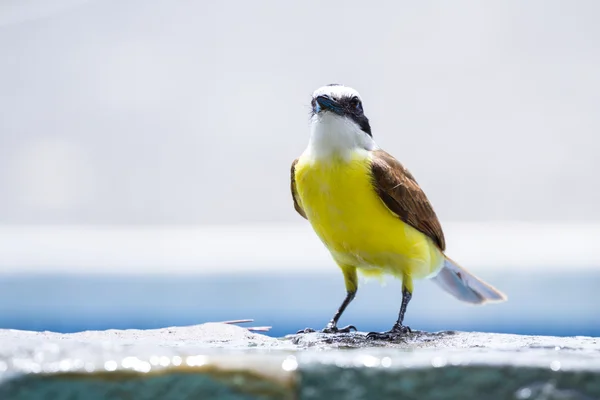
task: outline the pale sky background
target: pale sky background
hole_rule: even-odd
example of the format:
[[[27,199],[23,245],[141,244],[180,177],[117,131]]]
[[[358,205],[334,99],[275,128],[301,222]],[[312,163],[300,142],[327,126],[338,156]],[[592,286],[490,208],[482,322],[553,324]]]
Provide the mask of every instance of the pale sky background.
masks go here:
[[[315,88],[336,81],[360,90],[378,144],[401,160],[420,181],[442,221],[600,221],[600,23],[599,1],[387,1],[235,1],[225,2],[154,0],[2,0],[0,8],[0,224],[182,224],[280,222],[301,222],[294,210],[289,192],[290,162],[302,152],[307,142],[310,95]]]

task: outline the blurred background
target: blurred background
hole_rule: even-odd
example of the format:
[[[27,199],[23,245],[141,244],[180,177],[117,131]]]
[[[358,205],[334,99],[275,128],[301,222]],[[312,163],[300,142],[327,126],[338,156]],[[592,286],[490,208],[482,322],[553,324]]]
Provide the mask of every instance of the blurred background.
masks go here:
[[[343,278],[306,222],[295,213],[289,191],[289,165],[307,146],[310,93],[324,84],[343,83],[361,92],[377,143],[408,166],[430,198],[446,232],[449,256],[509,294],[507,303],[476,308],[462,305],[428,282],[419,283],[405,321],[415,329],[456,329],[556,335],[600,335],[600,188],[598,184],[600,139],[600,25],[596,24],[600,4],[593,1],[417,2],[307,1],[291,3],[272,1],[203,2],[178,0],[2,0],[0,7],[0,328],[69,331],[91,329],[159,327],[252,317],[257,325],[273,325],[271,334],[279,336],[307,327],[322,328],[344,297]],[[357,298],[341,320],[364,330],[387,330],[395,320],[401,297],[399,281],[362,283]]]

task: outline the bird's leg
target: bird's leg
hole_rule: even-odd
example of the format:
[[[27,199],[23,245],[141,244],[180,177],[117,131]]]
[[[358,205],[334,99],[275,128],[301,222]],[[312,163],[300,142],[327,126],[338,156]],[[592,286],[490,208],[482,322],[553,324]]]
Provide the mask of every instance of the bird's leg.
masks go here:
[[[397,321],[392,328],[392,329],[386,332],[370,332],[367,336],[368,339],[379,340],[393,340],[401,337],[411,332],[410,327],[403,325],[404,316],[408,305],[412,297],[412,289],[413,287],[411,278],[405,276],[403,280],[402,297],[402,301]]]
[[[337,324],[339,319],[346,308],[354,298],[356,294],[356,290],[352,291],[348,291],[346,296],[343,302],[339,308],[336,312],[331,320],[327,325],[321,332],[328,333],[332,333],[349,332],[352,330],[356,331],[355,327],[351,325],[341,328],[337,328]]]
[[[346,333],[357,330],[352,324],[339,329],[337,326],[338,321],[345,310],[355,297],[358,285],[357,278],[356,268],[340,265],[344,276],[347,293],[345,299],[337,310],[333,317],[324,329],[321,330],[322,333]],[[315,332],[315,329],[307,328],[296,333],[306,333]]]

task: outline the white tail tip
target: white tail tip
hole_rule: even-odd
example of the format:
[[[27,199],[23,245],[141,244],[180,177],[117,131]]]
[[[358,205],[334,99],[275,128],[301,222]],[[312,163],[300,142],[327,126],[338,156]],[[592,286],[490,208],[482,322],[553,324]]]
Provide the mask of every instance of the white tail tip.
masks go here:
[[[466,270],[450,259],[446,257],[444,265],[438,274],[432,279],[443,289],[458,299],[462,301],[474,304],[483,304],[489,302],[501,302],[507,300],[507,297],[501,292],[492,286],[478,278]]]

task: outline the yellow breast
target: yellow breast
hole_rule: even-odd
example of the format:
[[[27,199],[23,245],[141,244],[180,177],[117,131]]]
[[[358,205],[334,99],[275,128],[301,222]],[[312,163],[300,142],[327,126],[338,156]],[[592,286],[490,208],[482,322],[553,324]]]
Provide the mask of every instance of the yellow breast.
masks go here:
[[[296,187],[301,204],[314,230],[332,254],[338,263],[355,266],[370,273],[386,272],[397,276],[410,275],[416,278],[426,277],[436,271],[441,265],[441,253],[427,236],[402,221],[386,207],[375,191],[370,171],[371,161],[371,153],[364,151],[356,151],[350,159],[334,158],[323,160],[316,160],[306,156],[300,157],[295,170]]]

